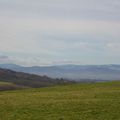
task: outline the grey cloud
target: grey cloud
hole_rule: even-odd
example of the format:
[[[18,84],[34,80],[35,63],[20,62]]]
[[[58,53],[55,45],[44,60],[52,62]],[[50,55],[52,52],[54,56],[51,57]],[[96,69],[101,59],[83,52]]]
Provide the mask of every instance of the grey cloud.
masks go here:
[[[0,11],[6,14],[8,13],[15,16],[30,17],[36,17],[40,18],[42,17],[53,18],[72,19],[88,19],[107,20],[120,20],[120,1],[118,0],[113,0],[115,1],[109,0],[70,0],[50,0],[52,1],[47,0],[43,1],[43,0],[23,0],[19,1],[11,0],[12,1],[6,0],[0,0]]]
[[[13,62],[23,64],[49,64],[53,62],[54,63],[62,63],[73,62],[77,59],[78,61],[89,62],[86,60],[90,59],[90,62],[93,62],[95,58],[95,60],[100,62],[100,58],[106,58],[107,62],[107,53],[110,54],[110,50],[114,54],[119,51],[120,39],[120,33],[119,35],[120,27],[120,1],[118,0],[58,0],[4,0],[0,0],[0,51],[9,52],[8,56],[12,53],[17,57],[10,57],[5,56],[1,56],[0,61],[7,62]],[[39,58],[34,60],[33,56],[37,56]],[[28,54],[28,60],[27,57],[23,58]],[[117,50],[111,50],[112,49],[116,49],[117,46]],[[120,57],[118,54],[116,56]]]
[[[11,58],[9,56],[1,55],[0,56],[0,63],[10,63],[11,62]]]
[[[0,56],[0,60],[8,60],[10,58],[7,56]]]

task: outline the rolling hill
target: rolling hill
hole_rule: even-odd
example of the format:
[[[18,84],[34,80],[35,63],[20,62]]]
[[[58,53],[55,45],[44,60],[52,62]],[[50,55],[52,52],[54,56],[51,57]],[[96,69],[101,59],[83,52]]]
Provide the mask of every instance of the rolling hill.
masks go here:
[[[20,86],[10,82],[0,82],[0,91],[8,90],[12,90],[26,88],[21,86]]]
[[[0,82],[7,82],[18,85],[18,86],[25,87],[45,87],[49,86],[58,85],[68,84],[75,83],[75,82],[62,79],[56,79],[50,78],[46,76],[42,76],[31,74],[20,72],[16,72],[11,70],[5,69],[0,69]]]

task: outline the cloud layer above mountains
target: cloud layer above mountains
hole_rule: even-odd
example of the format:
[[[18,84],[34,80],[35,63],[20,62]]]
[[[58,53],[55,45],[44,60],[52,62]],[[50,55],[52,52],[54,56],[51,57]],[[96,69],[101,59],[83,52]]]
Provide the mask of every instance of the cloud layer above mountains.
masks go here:
[[[120,27],[120,1],[118,0],[73,0],[22,0],[18,1],[14,0],[0,0],[0,56],[0,62],[14,62],[19,64],[38,65],[73,63],[80,64],[99,64],[114,63],[119,64],[120,54],[119,55],[120,49],[120,33],[119,35]],[[6,59],[8,60],[1,60],[2,59]],[[1,57],[6,56],[6,58]]]

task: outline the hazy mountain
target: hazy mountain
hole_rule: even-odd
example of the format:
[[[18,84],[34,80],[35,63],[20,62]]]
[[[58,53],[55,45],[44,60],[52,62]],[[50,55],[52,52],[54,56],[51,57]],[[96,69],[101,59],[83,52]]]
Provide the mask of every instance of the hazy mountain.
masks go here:
[[[1,64],[0,67],[3,68],[9,68],[9,69],[17,71],[22,72],[30,73],[40,75],[46,75],[53,78],[63,78],[77,80],[85,79],[89,79],[106,80],[120,80],[120,65],[113,65],[115,64],[111,65],[66,65],[50,66],[38,66],[28,67],[24,67],[12,64]]]

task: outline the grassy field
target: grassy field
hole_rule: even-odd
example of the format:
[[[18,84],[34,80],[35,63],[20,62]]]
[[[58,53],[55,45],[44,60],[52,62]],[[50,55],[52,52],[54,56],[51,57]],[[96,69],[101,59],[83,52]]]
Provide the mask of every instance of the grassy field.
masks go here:
[[[120,82],[110,82],[108,83],[104,83],[86,84],[70,85],[53,87],[37,89],[16,90],[14,91],[1,91],[0,94],[0,120],[120,120]]]

